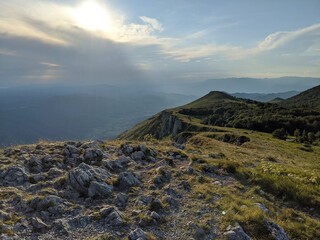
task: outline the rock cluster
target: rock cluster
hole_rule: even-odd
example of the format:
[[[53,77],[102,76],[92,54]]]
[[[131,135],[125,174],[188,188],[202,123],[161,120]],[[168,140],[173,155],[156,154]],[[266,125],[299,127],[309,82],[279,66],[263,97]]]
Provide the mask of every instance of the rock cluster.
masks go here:
[[[195,193],[193,180],[206,177],[216,177],[216,169],[204,164],[201,172],[191,167],[188,154],[183,151],[185,145],[169,144],[160,150],[143,144],[134,144],[126,143],[121,145],[98,142],[58,142],[12,148],[8,148],[0,151],[0,210],[0,239],[84,239],[94,236],[100,236],[104,239],[123,239],[136,240],[159,239],[212,239],[218,236],[230,239],[251,239],[244,231],[240,225],[228,228],[228,232],[218,231],[214,221],[208,222],[206,229],[200,223],[202,218],[214,217],[208,206],[206,198]],[[276,239],[287,239],[284,229],[269,221],[266,223],[271,234]],[[267,211],[265,206],[260,204],[262,210]],[[212,179],[213,183],[218,179]],[[222,177],[219,181],[224,181]]]

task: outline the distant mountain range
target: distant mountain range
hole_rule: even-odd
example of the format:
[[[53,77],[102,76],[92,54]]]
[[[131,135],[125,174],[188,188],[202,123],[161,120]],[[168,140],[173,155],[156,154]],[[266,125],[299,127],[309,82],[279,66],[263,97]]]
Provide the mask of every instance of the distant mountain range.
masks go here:
[[[275,99],[286,99],[294,96],[300,93],[301,92],[295,91],[287,91],[289,92],[275,93],[264,94],[258,93],[233,93],[230,95],[240,98],[249,99],[258,101],[263,102],[267,102],[271,101]]]
[[[304,91],[315,86],[320,85],[320,78],[300,77],[282,77],[278,78],[265,78],[261,79],[257,78],[223,78],[211,79],[203,81],[199,81],[190,83],[186,83],[170,86],[171,90],[174,92],[186,94],[190,94],[198,96],[203,96],[211,90],[228,92],[229,93],[262,93],[266,94],[273,93],[279,93],[291,91],[295,91],[299,92]]]

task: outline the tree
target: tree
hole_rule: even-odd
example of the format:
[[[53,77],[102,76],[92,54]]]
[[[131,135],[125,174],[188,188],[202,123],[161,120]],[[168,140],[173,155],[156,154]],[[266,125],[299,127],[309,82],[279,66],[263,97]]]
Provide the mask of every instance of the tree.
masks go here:
[[[299,129],[297,129],[294,131],[294,135],[295,137],[297,142],[301,141],[300,140],[300,137],[301,133]]]
[[[284,128],[280,128],[278,129],[277,129],[272,133],[273,137],[283,140],[286,140],[287,136],[287,133]]]
[[[306,131],[304,130],[300,138],[300,142],[302,142],[303,143],[308,141],[308,137]]]
[[[315,134],[313,132],[309,132],[307,136],[308,136],[308,142],[311,144],[314,142],[316,138],[315,139]]]

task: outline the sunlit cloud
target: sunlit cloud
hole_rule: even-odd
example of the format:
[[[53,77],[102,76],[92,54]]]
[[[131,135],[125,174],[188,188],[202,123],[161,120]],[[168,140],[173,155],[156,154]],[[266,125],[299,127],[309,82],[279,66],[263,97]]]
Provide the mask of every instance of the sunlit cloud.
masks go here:
[[[53,63],[46,62],[42,62],[39,64],[44,65],[50,67],[57,68],[55,67],[60,67],[61,65]]]
[[[104,80],[106,76],[115,79],[130,78],[133,72],[139,78],[141,73],[157,72],[159,76],[167,70],[173,77],[183,79],[209,77],[215,73],[219,76],[228,73],[236,75],[246,74],[251,77],[255,74],[268,76],[279,75],[309,75],[316,76],[320,74],[319,66],[320,48],[320,24],[315,24],[290,31],[280,31],[268,32],[251,42],[245,45],[235,41],[231,44],[215,38],[222,31],[231,30],[240,24],[239,19],[226,18],[217,16],[206,20],[209,16],[198,17],[200,22],[210,23],[210,25],[198,26],[177,33],[173,32],[169,21],[153,16],[146,11],[132,17],[123,12],[108,5],[108,1],[96,0],[69,1],[31,0],[12,0],[0,2],[0,38],[1,44],[0,53],[1,61],[12,68],[21,68],[19,72],[11,71],[12,78],[17,74],[24,79],[35,79],[50,80],[68,78],[72,79],[85,78]],[[220,19],[216,24],[211,24],[215,19]],[[16,42],[20,47],[13,46]],[[177,77],[178,70],[181,77]]]
[[[30,38],[51,44],[64,45],[73,45],[72,37],[68,36],[76,30],[75,27],[90,32],[98,37],[109,39],[118,42],[137,42],[143,39],[151,39],[153,34],[163,31],[163,25],[156,19],[145,16],[140,17],[141,23],[127,23],[124,15],[111,10],[105,5],[98,1],[85,1],[80,4],[72,6],[54,3],[48,1],[26,0],[14,0],[9,2],[0,4],[2,10],[0,14],[0,34],[12,36]],[[51,33],[47,31],[49,29],[43,29],[43,26],[51,29]],[[33,24],[34,21],[44,26]]]
[[[295,31],[279,32],[273,33],[267,36],[257,47],[263,51],[266,50],[270,50],[278,48],[288,43],[289,42],[294,40],[300,37],[306,36],[307,35],[315,37],[319,39],[320,37],[320,24],[314,24],[316,25],[309,26]]]
[[[150,18],[145,16],[141,16],[140,18],[145,24],[149,25],[150,29],[152,29],[159,32],[162,32],[164,29],[162,25],[158,20],[154,18]]]
[[[186,45],[185,42],[191,38],[197,38],[206,34],[206,31],[200,31],[180,39],[177,44],[177,40],[168,41],[164,42],[158,39],[158,44],[161,45],[164,53],[179,61],[186,62],[196,59],[210,57],[222,58],[226,60],[239,60],[258,55],[293,44],[289,49],[291,53],[298,53],[294,42],[299,40],[301,37],[303,42],[311,41],[313,45],[303,44],[304,48],[304,54],[311,54],[320,56],[319,46],[320,36],[320,24],[315,24],[315,25],[289,32],[277,32],[269,35],[257,45],[250,48],[244,48],[239,46],[212,44],[202,45],[204,44],[195,44],[188,47],[179,47],[182,45]]]

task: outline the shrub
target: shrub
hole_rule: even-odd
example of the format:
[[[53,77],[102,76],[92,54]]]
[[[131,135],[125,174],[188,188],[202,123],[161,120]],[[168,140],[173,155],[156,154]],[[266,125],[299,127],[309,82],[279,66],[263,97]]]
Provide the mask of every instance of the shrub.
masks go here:
[[[287,137],[287,133],[284,128],[279,128],[281,129],[277,129],[272,133],[273,137],[283,140],[285,140]]]

